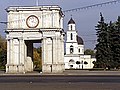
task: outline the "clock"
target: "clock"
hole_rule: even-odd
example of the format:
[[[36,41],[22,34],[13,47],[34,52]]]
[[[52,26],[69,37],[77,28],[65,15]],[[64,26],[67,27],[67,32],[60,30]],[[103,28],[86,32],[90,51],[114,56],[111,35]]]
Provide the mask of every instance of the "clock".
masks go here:
[[[39,22],[39,21],[38,17],[34,15],[30,15],[26,20],[26,25],[30,28],[36,28],[38,26]]]

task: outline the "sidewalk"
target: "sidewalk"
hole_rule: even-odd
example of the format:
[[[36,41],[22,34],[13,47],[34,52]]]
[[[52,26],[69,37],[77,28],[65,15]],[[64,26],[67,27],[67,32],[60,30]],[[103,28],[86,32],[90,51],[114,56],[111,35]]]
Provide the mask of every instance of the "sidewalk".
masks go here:
[[[12,74],[8,74],[3,71],[0,71],[0,76],[14,75],[24,75],[22,76],[29,75],[34,75],[38,76],[51,75],[64,75],[62,76],[66,75],[70,75],[83,76],[87,76],[88,75],[93,76],[102,75],[100,76],[105,75],[103,76],[108,75],[106,76],[110,75],[109,76],[115,75],[113,76],[120,76],[120,71],[95,71],[81,70],[66,70],[65,72],[61,73],[43,73],[39,72],[41,73],[37,72],[33,71],[33,72],[24,73]]]
[[[75,70],[77,71],[73,70],[70,70],[63,72],[67,75],[120,75],[120,71],[94,71],[80,70]]]

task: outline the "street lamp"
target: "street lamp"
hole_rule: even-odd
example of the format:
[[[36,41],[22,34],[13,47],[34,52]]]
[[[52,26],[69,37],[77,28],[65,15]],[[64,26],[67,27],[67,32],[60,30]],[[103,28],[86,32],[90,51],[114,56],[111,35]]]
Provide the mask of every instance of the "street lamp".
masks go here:
[[[83,68],[83,59],[81,63],[82,63],[82,70]]]

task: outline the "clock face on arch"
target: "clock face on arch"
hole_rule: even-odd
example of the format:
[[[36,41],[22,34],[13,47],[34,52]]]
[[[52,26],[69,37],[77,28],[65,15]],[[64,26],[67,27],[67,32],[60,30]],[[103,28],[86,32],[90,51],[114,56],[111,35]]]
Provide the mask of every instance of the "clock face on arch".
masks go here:
[[[38,17],[34,15],[30,15],[26,20],[26,23],[29,28],[36,28],[38,26],[39,22],[39,21]]]

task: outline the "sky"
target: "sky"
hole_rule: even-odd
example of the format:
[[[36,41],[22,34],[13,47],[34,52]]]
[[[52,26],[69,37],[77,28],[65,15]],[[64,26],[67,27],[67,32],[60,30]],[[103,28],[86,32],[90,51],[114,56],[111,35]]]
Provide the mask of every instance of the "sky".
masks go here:
[[[87,48],[93,49],[95,48],[96,40],[96,35],[95,27],[97,24],[100,18],[100,13],[101,11],[105,19],[105,21],[109,23],[111,21],[116,21],[118,16],[120,16],[120,3],[115,3],[117,4],[112,4],[101,7],[94,7],[90,9],[85,10],[85,9],[78,11],[63,13],[65,14],[64,21],[64,30],[66,33],[67,29],[67,24],[71,17],[72,14],[72,17],[76,23],[76,29],[78,33],[79,36],[83,38],[85,47],[85,49],[89,49]],[[62,9],[64,11],[70,9],[78,8],[87,6],[95,4],[102,3],[109,1],[115,1],[113,0],[38,0],[40,2],[37,4],[42,5],[59,5]],[[10,6],[36,6],[36,2],[37,0],[0,0],[0,22],[5,21],[7,21],[7,14],[5,10],[5,9]],[[4,24],[0,24],[0,34],[5,37],[5,32],[6,25]]]

